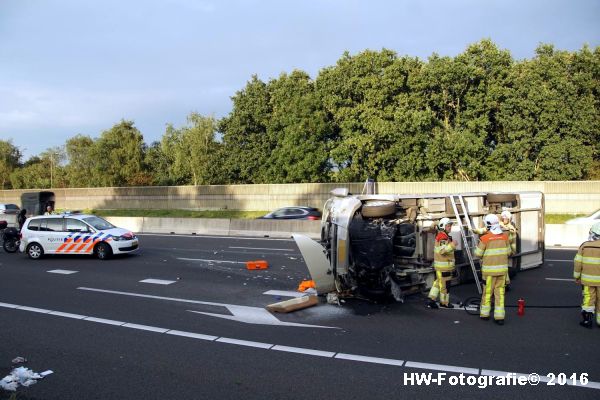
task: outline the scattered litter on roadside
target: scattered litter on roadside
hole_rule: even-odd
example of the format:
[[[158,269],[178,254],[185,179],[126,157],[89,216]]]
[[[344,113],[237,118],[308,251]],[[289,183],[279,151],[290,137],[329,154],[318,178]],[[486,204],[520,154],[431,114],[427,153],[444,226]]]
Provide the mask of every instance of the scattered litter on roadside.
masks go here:
[[[28,387],[34,384],[39,380],[54,372],[50,370],[45,371],[41,373],[37,373],[25,367],[17,367],[12,370],[10,374],[1,379],[0,380],[0,388],[9,391],[15,392],[20,384],[20,386]],[[16,358],[22,358],[21,356]]]
[[[326,299],[328,304],[336,305],[340,306],[341,305],[340,302],[337,292],[329,292],[331,293],[327,293]]]
[[[13,364],[22,363],[28,362],[27,361],[27,359],[23,357],[17,356],[19,357],[14,358],[12,361]]]
[[[289,257],[290,260],[297,260],[297,258],[293,257]]]
[[[459,321],[454,321],[454,324],[458,324],[461,322]]]
[[[299,298],[295,298],[268,305],[264,308],[272,312],[287,313],[298,310],[310,307],[318,304],[318,297],[314,295],[304,296]]]

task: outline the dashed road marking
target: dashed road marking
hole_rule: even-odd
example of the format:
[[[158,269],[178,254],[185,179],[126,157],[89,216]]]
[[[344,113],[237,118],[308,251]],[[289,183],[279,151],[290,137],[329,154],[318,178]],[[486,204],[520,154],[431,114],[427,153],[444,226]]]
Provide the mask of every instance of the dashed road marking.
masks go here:
[[[265,295],[269,295],[287,297],[297,297],[295,298],[306,296],[307,294],[308,293],[296,292],[292,291],[274,290],[270,290],[263,293]]]
[[[282,249],[272,248],[252,247],[242,247],[234,246],[230,246],[227,248],[234,249],[239,249],[258,250],[262,250],[281,251],[294,251],[294,249]]]
[[[46,271],[49,273],[62,274],[67,275],[76,273],[79,271],[70,270],[58,269],[54,269],[56,270],[52,270]]]
[[[149,279],[145,279],[138,282],[142,283],[157,284],[162,285],[167,285],[177,282],[173,280],[166,280],[147,278]]]
[[[567,278],[569,279],[563,278],[545,278],[545,280],[554,281],[563,281],[574,282],[574,278]]]
[[[224,263],[241,264],[245,264],[245,262],[237,261],[220,260],[208,259],[185,258],[184,258],[177,258],[178,260],[191,261],[209,262],[220,263]]]
[[[170,237],[174,237],[174,236],[178,237],[201,238],[215,238],[220,239],[243,240],[255,240],[276,241],[286,241],[293,242],[294,240],[290,238],[270,238],[252,237],[230,236],[222,236],[200,235],[170,234],[151,234],[145,233],[143,234],[137,234],[137,236],[147,236]]]
[[[102,323],[106,323],[126,328],[142,330],[162,334],[181,336],[189,338],[263,349],[336,359],[369,363],[383,364],[408,368],[431,370],[487,376],[507,376],[511,374],[518,376],[531,376],[527,374],[456,366],[409,361],[372,357],[297,347],[293,347],[224,337],[216,337],[209,335],[173,330],[166,328],[127,323],[99,318],[84,316],[82,321]],[[35,312],[43,312],[48,315],[62,317],[69,317],[75,314],[7,303],[0,303],[0,307],[16,310]],[[588,381],[587,385],[579,384],[575,385],[566,381],[571,386],[600,390],[600,382]],[[542,382],[549,381],[545,374],[539,374]]]

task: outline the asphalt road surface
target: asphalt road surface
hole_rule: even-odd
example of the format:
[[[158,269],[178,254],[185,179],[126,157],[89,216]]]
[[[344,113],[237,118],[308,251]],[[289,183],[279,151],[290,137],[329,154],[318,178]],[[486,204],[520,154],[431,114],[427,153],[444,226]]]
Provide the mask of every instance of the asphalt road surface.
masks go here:
[[[0,379],[11,371],[11,360],[19,355],[29,360],[23,365],[37,372],[53,371],[30,388],[19,387],[16,399],[321,399],[472,398],[510,396],[517,398],[600,399],[600,327],[589,330],[579,326],[581,292],[571,278],[575,250],[548,249],[543,267],[519,273],[507,295],[507,323],[502,327],[461,310],[427,310],[424,295],[409,296],[403,304],[392,302],[381,304],[349,298],[340,306],[326,304],[322,298],[318,306],[288,314],[269,314],[263,306],[293,296],[299,282],[310,277],[294,241],[285,239],[150,235],[140,235],[141,249],[135,254],[101,261],[85,256],[49,256],[35,262],[22,254],[0,253]],[[474,284],[451,288],[451,301],[457,303],[477,294]],[[266,259],[270,265],[269,270],[246,271],[244,261]],[[525,384],[500,385],[494,376],[510,374]],[[518,317],[515,305],[519,296],[526,300],[526,315]],[[536,386],[526,382],[530,374],[537,373],[542,381]],[[12,393],[0,390],[0,399],[9,399]],[[581,386],[580,378],[589,379],[588,386]]]

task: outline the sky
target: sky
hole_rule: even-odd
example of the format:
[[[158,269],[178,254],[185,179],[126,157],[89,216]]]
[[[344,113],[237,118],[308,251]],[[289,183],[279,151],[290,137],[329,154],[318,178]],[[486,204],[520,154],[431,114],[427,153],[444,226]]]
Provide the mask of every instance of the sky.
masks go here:
[[[399,54],[427,59],[432,53],[454,56],[464,51],[468,45],[488,37],[503,49],[508,49],[515,59],[532,58],[539,43],[552,43],[557,49],[575,51],[585,45],[600,46],[600,0],[230,0],[0,0],[0,140],[10,140],[24,153],[24,160],[51,147],[64,145],[67,139],[79,134],[97,137],[122,119],[133,120],[148,144],[161,138],[167,123],[182,127],[191,111],[222,118],[232,110],[231,96],[244,87],[255,73],[263,82],[298,68],[315,78],[321,69],[335,64],[345,51],[356,54],[366,49],[390,49]]]

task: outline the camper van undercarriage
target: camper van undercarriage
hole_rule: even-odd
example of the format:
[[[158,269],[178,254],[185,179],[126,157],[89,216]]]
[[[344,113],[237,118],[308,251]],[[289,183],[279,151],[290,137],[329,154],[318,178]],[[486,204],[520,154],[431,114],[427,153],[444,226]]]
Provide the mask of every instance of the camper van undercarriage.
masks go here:
[[[509,210],[513,215],[513,223],[517,230],[517,253],[511,259],[510,275],[514,276],[520,270],[534,267],[543,264],[544,239],[544,198],[541,192],[499,193],[471,193],[432,195],[348,195],[347,191],[336,189],[324,206],[320,242],[311,244],[301,235],[294,236],[320,294],[332,291],[358,293],[370,297],[391,296],[401,301],[404,295],[420,292],[430,288],[434,278],[432,265],[436,222],[445,216],[455,221],[451,235],[459,244],[456,250],[456,275],[450,284],[456,284],[477,279],[478,262],[469,260],[479,238],[469,229],[483,227],[483,216],[489,213],[499,214],[503,210]]]

